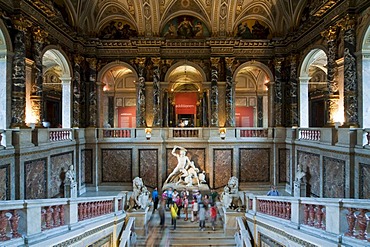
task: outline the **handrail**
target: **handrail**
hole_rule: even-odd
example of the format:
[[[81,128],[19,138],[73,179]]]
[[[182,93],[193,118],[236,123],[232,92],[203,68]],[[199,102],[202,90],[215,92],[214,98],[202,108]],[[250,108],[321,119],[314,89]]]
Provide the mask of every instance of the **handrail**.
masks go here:
[[[135,244],[132,242],[136,242],[131,239],[136,235],[134,231],[135,227],[135,218],[133,217],[129,217],[129,218],[124,229],[120,238],[119,241],[120,242],[119,247],[128,247],[132,245],[130,244]]]
[[[235,241],[237,245],[237,247],[252,247],[251,240],[251,239],[248,232],[242,219],[242,217],[236,217],[237,225],[239,231],[235,233],[234,238],[235,236]]]

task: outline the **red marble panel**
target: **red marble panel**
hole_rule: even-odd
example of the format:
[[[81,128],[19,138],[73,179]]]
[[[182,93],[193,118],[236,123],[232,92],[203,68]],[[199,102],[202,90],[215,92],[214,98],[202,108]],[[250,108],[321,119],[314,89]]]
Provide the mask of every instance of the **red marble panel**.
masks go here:
[[[132,149],[102,149],[102,182],[128,182],[132,183]]]
[[[333,198],[344,198],[345,196],[345,161],[327,157],[323,157],[324,171],[324,182],[323,186],[324,192],[324,197]]]
[[[232,175],[233,150],[234,149],[214,149],[213,174],[214,178],[213,187],[217,189],[225,186]]]
[[[156,149],[140,149],[139,152],[139,175],[143,180],[144,184],[149,187],[154,188],[158,186],[157,184],[158,176],[158,150]]]
[[[205,149],[186,148],[187,150],[186,156],[187,155],[191,161],[194,161],[195,166],[200,169],[200,172],[204,171],[208,172],[205,169]],[[174,169],[177,165],[177,158],[173,155],[172,154],[172,149],[167,149],[167,163],[166,178]],[[178,154],[178,149],[176,151]]]
[[[270,149],[260,149],[255,148],[251,149],[240,149],[240,157],[239,182],[270,182]]]
[[[316,154],[300,151],[298,151],[297,154],[298,155],[297,160],[297,165],[301,165],[303,171],[306,171],[307,189],[308,196],[315,196],[319,197],[320,195],[320,156]]]
[[[85,183],[88,184],[92,184],[93,182],[93,166],[92,159],[93,151],[89,149],[84,149],[86,150],[82,150],[81,169],[81,184],[84,185]]]
[[[47,181],[46,170],[47,161],[46,158],[44,159],[35,160],[31,161],[28,161],[24,163],[25,178],[25,199],[43,199],[47,197],[46,185]]]
[[[370,165],[368,164],[366,164],[360,163],[359,178],[360,181],[359,192],[360,199],[369,199],[370,197]]]
[[[289,170],[290,164],[290,150],[288,149],[279,149],[279,182],[289,182],[290,180],[290,168]]]
[[[8,164],[9,165],[4,165],[0,166],[0,200],[9,200],[10,198],[10,183],[9,185],[10,177],[10,165]]]
[[[63,196],[64,187],[64,183],[65,173],[68,169],[70,164],[74,164],[73,161],[73,154],[74,153],[70,152],[69,153],[65,153],[52,156],[51,156],[50,160],[51,166],[51,172],[49,193],[49,197]],[[77,169],[76,165],[75,167],[75,171]]]

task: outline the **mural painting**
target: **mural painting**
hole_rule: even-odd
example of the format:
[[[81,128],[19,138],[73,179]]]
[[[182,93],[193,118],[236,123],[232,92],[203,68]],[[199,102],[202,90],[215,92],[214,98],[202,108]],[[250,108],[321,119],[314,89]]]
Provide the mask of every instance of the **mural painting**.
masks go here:
[[[102,28],[100,33],[99,36],[101,39],[128,39],[132,37],[137,37],[138,35],[137,31],[131,27],[131,25],[125,21],[121,20],[114,20],[109,23]]]
[[[174,18],[168,22],[165,26],[162,31],[162,36],[169,39],[191,39],[189,38],[195,39],[200,38],[209,37],[209,33],[208,29],[204,23],[198,19],[194,17],[190,16],[181,16]]]
[[[269,39],[271,38],[270,31],[269,27],[265,24],[262,24],[261,21],[257,20],[249,20],[242,22],[238,25],[236,30],[235,32],[235,36],[236,38],[247,39]]]

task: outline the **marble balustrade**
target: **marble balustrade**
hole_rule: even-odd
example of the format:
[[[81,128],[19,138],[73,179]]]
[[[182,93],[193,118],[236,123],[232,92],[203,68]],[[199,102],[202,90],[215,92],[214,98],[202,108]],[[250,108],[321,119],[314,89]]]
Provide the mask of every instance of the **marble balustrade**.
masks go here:
[[[79,222],[105,215],[112,215],[122,214],[127,194],[123,192],[122,196],[89,197],[70,199],[66,198],[50,199],[24,200],[5,201],[0,204],[0,243],[6,241],[11,241],[24,236],[28,237],[60,227],[79,224]]]
[[[358,241],[357,244],[361,245],[361,241],[370,242],[368,235],[370,230],[368,228],[370,212],[370,200],[354,199],[322,198],[313,198],[303,197],[299,198],[285,197],[255,196],[250,194],[246,194],[247,202],[247,214],[257,215],[265,218],[266,216],[285,220],[297,226],[297,229],[306,230],[319,235],[325,233],[336,235],[340,235],[344,240],[346,237],[348,242]],[[256,219],[258,223],[258,217]]]

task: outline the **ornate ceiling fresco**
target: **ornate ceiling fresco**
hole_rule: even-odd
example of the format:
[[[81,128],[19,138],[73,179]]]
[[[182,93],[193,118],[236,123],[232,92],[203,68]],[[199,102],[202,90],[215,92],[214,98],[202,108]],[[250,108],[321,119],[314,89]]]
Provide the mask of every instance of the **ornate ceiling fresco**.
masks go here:
[[[313,11],[314,1],[306,0],[299,1],[295,0],[56,0],[49,3],[49,7],[59,11],[59,15],[63,17],[66,23],[80,34],[99,37],[103,39],[123,39],[136,36],[178,38],[232,37],[251,38],[267,38],[283,36],[298,28],[302,21],[306,20],[308,15]],[[49,2],[47,1],[32,1],[35,6],[39,2]],[[185,20],[189,26],[183,25]],[[186,31],[191,26],[191,32]],[[327,1],[316,1],[321,3]]]

